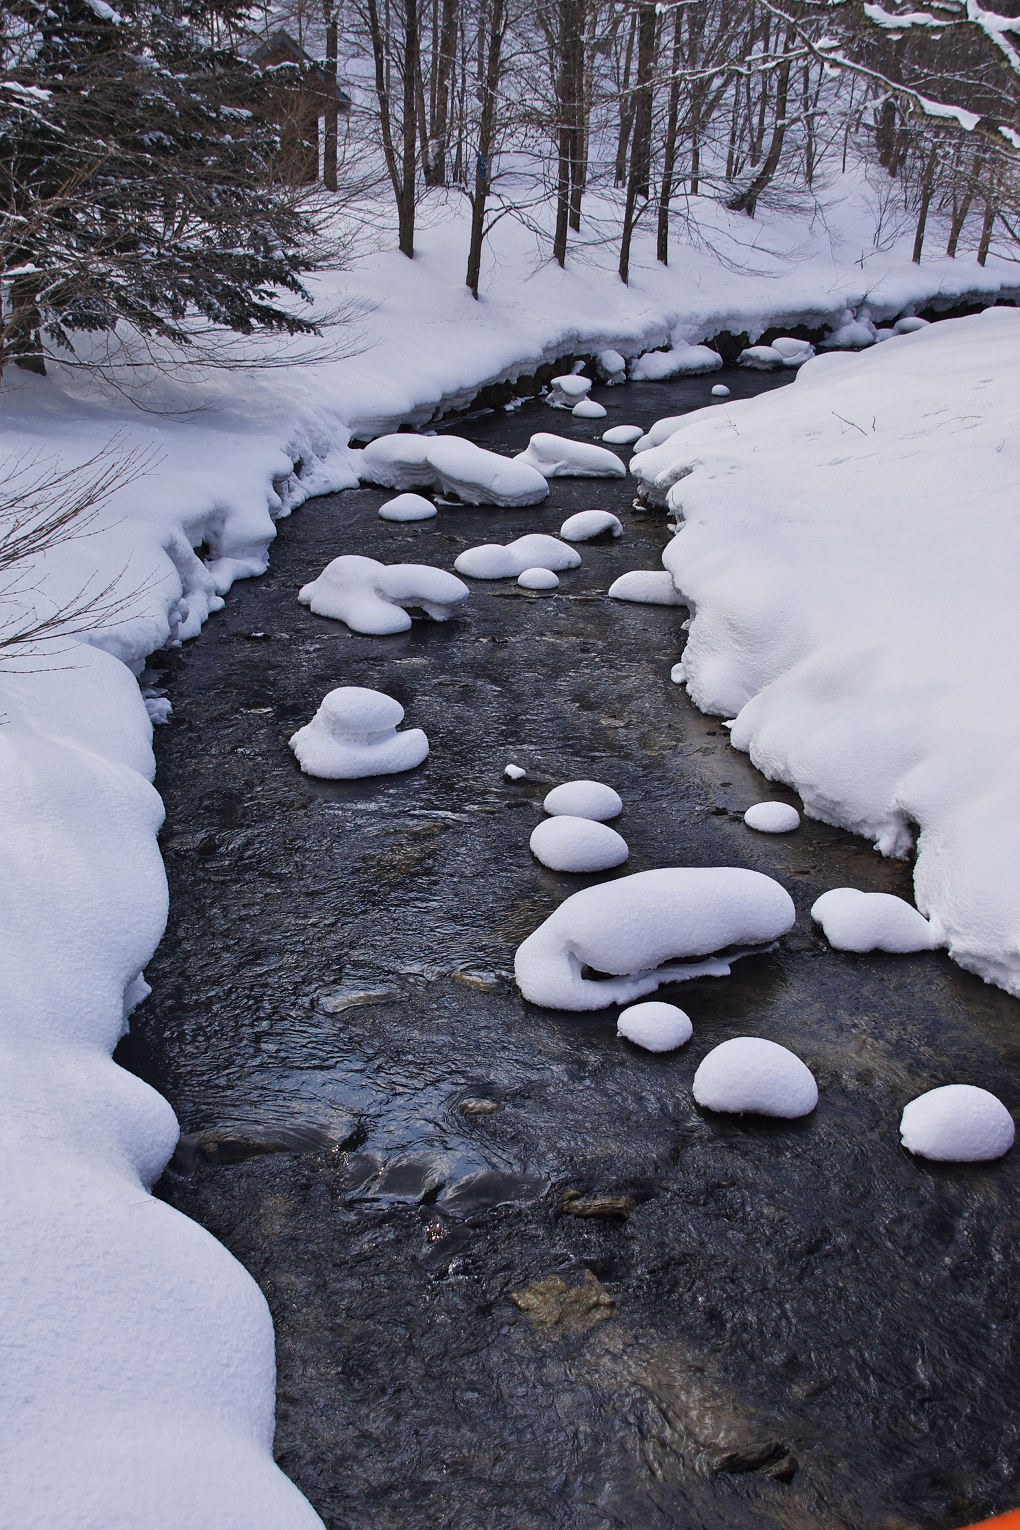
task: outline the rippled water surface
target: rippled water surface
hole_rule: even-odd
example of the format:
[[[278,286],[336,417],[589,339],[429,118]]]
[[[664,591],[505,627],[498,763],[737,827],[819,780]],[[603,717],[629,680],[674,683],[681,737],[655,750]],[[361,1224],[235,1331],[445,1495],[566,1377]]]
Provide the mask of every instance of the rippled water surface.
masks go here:
[[[170,1096],[185,1136],[160,1192],[223,1239],[260,1281],[275,1314],[279,1357],[278,1457],[333,1530],[945,1530],[1015,1503],[1019,1154],[979,1168],[930,1166],[900,1151],[896,1127],[905,1100],[943,1081],[973,1081],[1016,1105],[1020,1004],[934,956],[857,956],[830,951],[807,917],[812,899],[835,884],[910,894],[910,871],[836,829],[808,822],[793,836],[752,835],[740,820],[751,801],[792,795],[769,786],[670,680],[685,611],[609,602],[607,585],[626,568],[657,567],[666,532],[662,516],[633,512],[630,482],[556,479],[546,505],[517,511],[442,506],[437,520],[404,527],[377,519],[387,493],[366,489],[317,499],[281,525],[268,576],[236,586],[198,641],[159,659],[175,718],[157,737],[172,918],[121,1058]],[[798,925],[773,954],[744,960],[730,977],[662,991],[692,1014],[695,1038],[679,1053],[654,1057],[615,1038],[615,1012],[573,1017],[525,1005],[509,978],[515,946],[570,892],[592,880],[543,870],[526,846],[550,785],[580,775],[607,780],[622,794],[630,873],[659,865],[747,865],[779,878],[796,900]],[[458,620],[387,638],[360,637],[298,605],[295,592],[341,552],[449,566],[462,547],[557,528],[568,513],[597,506],[622,517],[623,539],[581,547],[582,566],[549,595],[478,583]],[[301,774],[286,742],[333,686],[366,684],[394,694],[431,739],[430,759],[415,772],[353,783],[319,783]],[[822,1094],[817,1113],[795,1125],[713,1117],[694,1106],[689,1086],[699,1059],[721,1039],[750,1032],[792,1046],[814,1069]],[[486,447],[519,450],[536,429],[597,440],[599,424],[641,423],[706,402],[714,378],[602,391],[610,419],[586,423],[536,404],[457,427]],[[781,379],[725,373],[735,393],[757,391]],[[528,768],[521,784],[503,779],[508,760]]]

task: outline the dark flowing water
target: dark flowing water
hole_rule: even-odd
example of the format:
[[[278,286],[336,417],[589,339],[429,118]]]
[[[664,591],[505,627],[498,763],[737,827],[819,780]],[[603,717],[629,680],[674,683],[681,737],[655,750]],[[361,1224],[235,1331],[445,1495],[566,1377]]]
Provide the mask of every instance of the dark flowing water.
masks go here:
[[[172,919],[120,1057],[169,1095],[186,1135],[159,1192],[222,1238],[259,1280],[275,1314],[279,1356],[278,1458],[333,1530],[946,1530],[1019,1501],[1016,1300],[1020,1152],[989,1166],[933,1166],[901,1151],[896,1126],[906,1100],[943,1081],[972,1081],[1017,1104],[1020,1004],[935,956],[858,956],[831,952],[807,916],[813,898],[836,884],[910,895],[910,871],[836,829],[808,822],[792,837],[753,835],[740,820],[751,801],[792,795],[769,785],[670,681],[685,612],[608,601],[604,591],[620,571],[660,565],[663,518],[632,511],[630,483],[557,479],[546,505],[518,511],[443,507],[436,521],[401,527],[377,519],[384,493],[365,489],[313,501],[281,527],[268,576],[237,586],[199,640],[158,660],[175,717],[157,736]],[[525,1005],[509,978],[515,946],[569,893],[593,880],[543,870],[526,847],[549,785],[581,775],[607,780],[622,793],[630,872],[661,865],[746,865],[778,877],[797,901],[798,925],[774,953],[740,962],[731,977],[661,991],[692,1014],[695,1036],[682,1052],[654,1057],[615,1038],[615,1010],[578,1018]],[[449,566],[462,547],[557,528],[566,514],[596,506],[621,515],[624,538],[580,548],[583,564],[550,595],[478,583],[458,620],[387,638],[360,637],[298,605],[295,592],[340,552]],[[286,740],[339,684],[375,686],[397,697],[432,740],[429,761],[412,773],[351,783],[320,783],[300,774]],[[822,1099],[814,1116],[793,1125],[707,1115],[692,1103],[691,1076],[710,1047],[741,1033],[790,1045],[816,1072]],[[519,450],[536,429],[596,440],[601,425],[534,405],[458,427],[484,446]],[[712,378],[605,391],[611,422],[641,423],[706,402]],[[726,373],[736,395],[785,379]],[[508,760],[528,768],[524,783],[503,779]]]

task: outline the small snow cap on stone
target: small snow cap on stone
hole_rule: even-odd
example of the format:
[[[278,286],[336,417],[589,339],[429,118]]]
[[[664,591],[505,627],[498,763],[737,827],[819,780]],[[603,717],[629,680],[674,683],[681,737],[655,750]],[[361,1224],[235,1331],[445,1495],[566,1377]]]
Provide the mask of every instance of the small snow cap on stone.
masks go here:
[[[589,873],[611,869],[624,863],[628,857],[629,849],[623,837],[604,823],[578,816],[557,815],[540,822],[533,831],[529,842],[531,851],[542,864],[554,870],[578,873]]]
[[[559,587],[559,580],[556,574],[551,570],[539,567],[532,567],[523,571],[519,576],[517,582],[520,587],[533,590],[551,590]]]
[[[748,1112],[791,1119],[809,1114],[818,1104],[818,1090],[813,1075],[804,1063],[790,1050],[765,1038],[737,1037],[722,1043],[707,1054],[696,1071],[693,1083],[694,1099],[704,1108],[719,1112],[740,1113]]]
[[[695,375],[719,369],[723,364],[721,355],[705,345],[693,345],[677,339],[666,351],[649,351],[638,359],[632,369],[631,378],[635,381],[661,381],[681,375]]]
[[[592,399],[586,398],[577,403],[571,410],[572,415],[577,418],[582,418],[600,419],[606,417],[608,411],[604,406]]]
[[[893,332],[898,335],[912,333],[929,326],[930,322],[918,316],[907,316],[898,320],[893,326]]]
[[[744,349],[737,358],[738,365],[756,370],[775,370],[783,367],[783,358],[780,352],[769,345],[756,345]]]
[[[418,494],[407,492],[399,495],[383,504],[378,513],[381,519],[397,522],[410,522],[419,521],[435,517],[437,513],[436,507],[428,500]]]
[[[373,775],[396,773],[411,769],[425,760],[429,747],[425,733],[419,729],[396,732],[405,710],[399,702],[385,694],[366,687],[338,687],[326,695],[312,721],[291,736],[290,744],[305,773],[326,779],[354,779]]]
[[[622,354],[613,348],[598,352],[595,358],[598,370],[603,380],[610,383],[623,382],[626,377],[626,361]]]
[[[590,391],[592,384],[591,379],[579,374],[568,374],[556,377],[551,380],[551,388],[557,390],[568,398],[576,401],[586,396]]]
[[[815,355],[815,347],[808,341],[791,337],[778,337],[771,342],[772,348],[782,357],[783,363],[786,367],[798,367]]]
[[[755,804],[744,813],[744,823],[753,830],[768,833],[785,833],[799,828],[801,820],[799,812],[789,804],[776,801],[768,801]]]
[[[509,763],[505,766],[503,774],[507,778],[514,781],[522,779],[526,776],[526,771],[519,766],[513,763]]]
[[[606,448],[590,443],[576,441],[545,432],[532,435],[527,450],[511,460],[526,466],[548,478],[563,476],[602,477],[626,477],[626,469],[622,460]]]
[[[900,1125],[901,1144],[910,1152],[933,1160],[959,1162],[981,1162],[1001,1157],[1011,1149],[1015,1136],[1015,1127],[1011,1114],[996,1096],[982,1088],[965,1084],[953,1084],[935,1088],[909,1102],[903,1110]]]
[[[317,579],[301,588],[297,599],[317,614],[343,621],[354,631],[371,635],[384,635],[409,630],[413,620],[404,607],[410,606],[439,621],[447,620],[459,604],[469,596],[468,586],[449,572],[426,565],[410,564],[385,565],[362,555],[344,555],[331,561]]]
[[[578,567],[582,559],[575,549],[553,537],[542,533],[532,533],[521,537],[506,545],[485,544],[466,550],[455,559],[455,569],[475,579],[493,579],[516,577],[530,569],[542,568],[555,572]]]
[[[580,779],[563,783],[549,791],[543,802],[543,809],[552,816],[565,815],[600,822],[619,816],[623,809],[623,803],[618,793],[608,785],[592,780]]]
[[[608,592],[610,598],[638,603],[671,606],[681,606],[686,604],[675,588],[670,572],[663,570],[632,570],[618,577],[611,585]]]
[[[600,510],[580,511],[567,518],[560,527],[559,536],[569,542],[584,542],[610,532],[614,538],[621,536],[623,528],[619,519],[609,512]]]
[[[711,390],[711,396],[719,398],[730,397],[730,389],[725,385],[720,383],[713,386]]]
[[[933,927],[913,906],[895,895],[884,893],[866,893],[852,888],[838,888],[821,895],[811,907],[811,917],[821,925],[828,940],[836,949],[858,952],[876,950],[897,953],[934,949],[939,943]]]
[[[683,1046],[691,1037],[693,1030],[691,1021],[687,1014],[675,1005],[654,1000],[631,1006],[620,1012],[617,1024],[617,1034],[636,1045],[653,1052],[667,1052]]]
[[[670,676],[671,681],[676,684],[681,684],[686,682],[687,678],[685,663],[681,661],[671,667]]]
[[[612,427],[603,433],[602,439],[607,445],[616,446],[626,446],[631,445],[642,437],[643,432],[641,427],[629,425],[620,425]]]

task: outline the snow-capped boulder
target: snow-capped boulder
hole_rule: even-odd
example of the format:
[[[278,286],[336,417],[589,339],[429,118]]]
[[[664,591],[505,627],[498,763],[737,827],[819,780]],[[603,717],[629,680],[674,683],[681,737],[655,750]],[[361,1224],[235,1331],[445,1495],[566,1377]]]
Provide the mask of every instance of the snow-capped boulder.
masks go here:
[[[513,781],[522,780],[526,775],[526,771],[521,767],[513,763],[508,763],[504,768],[503,774],[507,778]]]
[[[609,512],[600,510],[590,510],[576,513],[566,519],[560,527],[559,536],[569,542],[584,542],[609,533],[615,538],[621,537],[623,529],[622,524],[618,518]]]
[[[632,602],[668,606],[683,606],[685,602],[677,591],[670,574],[664,570],[632,570],[618,577],[611,585],[608,592],[610,598]]]
[[[515,978],[524,998],[544,1007],[574,1011],[594,1010],[614,1004],[628,1004],[666,983],[707,975],[726,976],[739,955],[771,943],[791,928],[796,915],[791,898],[779,884],[761,873],[735,868],[665,868],[638,873],[582,890],[566,899],[518,948],[515,958]],[[598,979],[582,976],[585,966],[612,976]]]
[[[610,385],[626,381],[626,361],[622,354],[614,349],[607,349],[596,354],[595,361],[601,380]]]
[[[677,1006],[661,1001],[654,1000],[631,1006],[621,1011],[617,1023],[617,1035],[647,1050],[660,1053],[677,1049],[689,1040],[693,1032],[692,1023],[688,1015]]]
[[[532,436],[527,449],[512,460],[542,474],[545,479],[564,476],[599,477],[626,477],[626,469],[621,459],[605,448],[593,444],[575,441],[542,431]]]
[[[556,589],[559,585],[559,579],[554,571],[540,567],[530,567],[522,572],[519,576],[517,582],[520,587],[527,589],[539,591]]]
[[[630,425],[619,425],[610,428],[602,434],[602,439],[608,446],[628,446],[639,440],[643,433],[641,427]]]
[[[705,345],[693,345],[677,340],[667,351],[649,351],[636,360],[631,373],[631,381],[654,381],[665,380],[682,375],[698,375],[716,370],[723,365],[722,357]]]
[[[554,870],[578,873],[589,873],[611,869],[624,863],[629,856],[629,848],[623,837],[604,823],[580,816],[557,815],[540,822],[532,833],[529,844],[532,854],[544,865]]]
[[[901,335],[915,332],[929,326],[930,322],[918,316],[905,316],[897,321],[892,327],[893,333],[897,335]]]
[[[469,593],[468,586],[449,572],[425,565],[409,564],[386,565],[360,555],[344,555],[331,561],[317,579],[302,587],[297,599],[317,614],[343,621],[355,632],[373,635],[384,635],[408,630],[412,624],[412,617],[404,607],[411,606],[437,621],[447,620]]]
[[[550,407],[567,408],[572,409],[579,401],[587,396],[592,385],[591,379],[578,374],[567,374],[552,378],[549,392],[544,400]]]
[[[293,734],[289,743],[305,773],[327,779],[352,779],[411,770],[425,759],[429,750],[428,740],[422,729],[396,730],[404,716],[404,708],[393,697],[362,686],[336,688],[327,694],[311,722]]]
[[[738,365],[757,370],[777,370],[783,366],[783,358],[780,352],[769,345],[756,345],[743,349],[737,359]]]
[[[817,1084],[809,1068],[789,1049],[763,1038],[737,1037],[720,1044],[707,1054],[696,1071],[693,1082],[694,1099],[704,1108],[725,1113],[753,1113],[791,1119],[809,1114],[818,1104]]]
[[[778,834],[789,832],[798,828],[801,821],[799,812],[789,804],[776,801],[765,801],[753,805],[743,814],[743,821],[750,828],[759,832]]]
[[[902,1145],[913,1154],[937,1161],[976,1162],[996,1159],[1009,1151],[1015,1139],[1015,1125],[1011,1114],[997,1097],[983,1088],[965,1084],[953,1084],[935,1088],[910,1101],[901,1113],[900,1132]]]
[[[711,396],[718,398],[725,398],[730,396],[730,390],[725,384],[716,384],[711,389]]]
[[[384,503],[378,511],[380,518],[394,522],[414,522],[432,518],[437,515],[436,507],[422,496],[411,492],[405,492]]]
[[[934,929],[915,907],[897,896],[885,893],[868,893],[849,888],[829,890],[815,901],[811,909],[811,917],[821,925],[828,940],[837,949],[858,952],[876,950],[897,953],[934,949],[941,943]]]
[[[792,337],[782,336],[771,341],[771,347],[780,354],[786,367],[799,367],[816,354],[814,345],[808,341]]]
[[[563,783],[549,791],[543,802],[543,809],[551,815],[565,815],[600,822],[619,816],[623,809],[622,799],[614,789],[600,782],[584,779],[579,779]]]
[[[823,349],[863,349],[875,343],[876,327],[872,322],[868,310],[864,307],[856,317],[849,309],[843,310],[837,325],[821,342]]]
[[[467,504],[492,504],[514,508],[538,503],[549,494],[544,476],[518,458],[509,459],[483,449],[468,440],[452,435],[426,436],[400,432],[375,438],[361,453],[361,480],[400,490],[427,488],[456,494]]]
[[[572,408],[571,413],[575,418],[586,419],[600,419],[605,418],[608,412],[605,407],[596,401],[589,398],[585,398],[579,402]]]
[[[542,568],[556,572],[578,567],[581,561],[580,556],[573,548],[553,537],[542,533],[531,533],[505,545],[485,544],[465,550],[455,559],[455,567],[459,572],[476,579],[495,579],[520,576],[527,569]]]

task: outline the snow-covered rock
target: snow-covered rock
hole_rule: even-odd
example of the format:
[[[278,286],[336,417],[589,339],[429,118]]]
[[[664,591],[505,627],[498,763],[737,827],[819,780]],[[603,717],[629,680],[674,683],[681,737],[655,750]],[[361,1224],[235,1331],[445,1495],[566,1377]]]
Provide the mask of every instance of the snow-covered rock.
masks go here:
[[[622,799],[614,789],[600,782],[584,779],[579,779],[563,783],[551,790],[543,801],[543,810],[552,815],[566,815],[601,822],[620,815],[623,809]]]
[[[697,375],[719,369],[723,364],[722,357],[706,345],[693,345],[677,340],[667,351],[648,351],[635,362],[631,375],[632,381],[660,381],[683,375]]]
[[[399,702],[383,693],[365,687],[347,686],[330,691],[320,705],[313,720],[292,735],[290,745],[305,773],[325,779],[351,779],[402,772],[414,768],[426,758],[430,746],[422,729],[396,730],[404,716],[404,709]]]
[[[765,801],[753,805],[743,814],[743,821],[748,827],[759,832],[779,834],[789,832],[798,828],[801,821],[799,812],[789,804],[777,801]]]
[[[814,345],[808,341],[792,337],[782,336],[771,341],[771,347],[780,354],[786,367],[799,367],[809,360],[816,354]]]
[[[913,1154],[937,1161],[976,1162],[996,1159],[1009,1151],[1015,1139],[1015,1125],[1011,1114],[995,1095],[980,1087],[964,1084],[951,1084],[935,1088],[910,1101],[901,1113],[900,1132],[902,1145]]]
[[[559,585],[559,579],[554,571],[541,567],[531,567],[524,570],[519,576],[517,582],[520,587],[536,591],[557,589]]]
[[[917,316],[905,316],[897,321],[892,327],[894,334],[901,335],[916,332],[929,326],[929,321]]]
[[[781,368],[784,364],[783,358],[780,352],[769,345],[756,345],[744,349],[737,358],[738,365],[757,370],[775,370]]]
[[[811,915],[822,927],[829,942],[837,949],[859,952],[875,950],[901,953],[933,949],[941,943],[930,923],[908,902],[892,894],[841,888],[829,890],[812,904]]]
[[[818,1102],[817,1086],[811,1071],[792,1051],[768,1039],[753,1037],[736,1037],[722,1043],[707,1054],[696,1071],[693,1082],[694,1099],[704,1108],[725,1113],[754,1113],[790,1119],[802,1117],[814,1110]]]
[[[591,443],[579,442],[544,432],[532,436],[526,451],[517,455],[513,461],[540,473],[545,478],[568,476],[591,477],[626,477],[626,469],[621,459],[607,449]]]
[[[608,593],[610,598],[632,602],[668,606],[680,606],[686,603],[678,593],[670,574],[663,570],[633,570],[620,575],[610,586]]]
[[[590,510],[575,513],[566,519],[560,527],[559,536],[569,542],[584,542],[609,533],[615,538],[622,536],[622,524],[618,518],[609,512],[600,510]]]
[[[604,406],[592,399],[586,398],[575,404],[571,411],[574,417],[582,419],[600,419],[605,418],[608,412]]]
[[[626,360],[620,352],[614,349],[607,349],[597,353],[595,358],[600,377],[605,382],[609,384],[623,383],[626,379]]]
[[[666,983],[706,975],[725,976],[739,955],[773,942],[792,927],[796,915],[791,898],[778,883],[758,872],[733,868],[665,868],[638,873],[582,890],[568,898],[519,946],[515,958],[515,978],[524,998],[545,1007],[575,1011],[595,1010],[614,1004],[628,1004]],[[596,979],[582,976],[585,966],[612,976]]]
[[[405,492],[384,503],[378,511],[380,518],[395,522],[413,522],[432,518],[437,515],[436,507],[422,496],[409,492]]]
[[[427,565],[407,564],[386,565],[360,555],[344,555],[331,561],[319,577],[301,588],[297,599],[317,614],[343,621],[354,631],[375,636],[410,630],[412,619],[405,607],[411,606],[437,621],[447,620],[470,593],[466,584],[448,572]]]
[[[639,439],[643,433],[641,427],[630,425],[619,425],[610,428],[602,434],[602,441],[611,446],[626,446],[631,445]]]
[[[575,373],[558,376],[551,380],[549,393],[546,395],[545,402],[552,407],[567,408],[572,409],[577,403],[588,395],[592,385],[591,379]]]
[[[581,873],[589,873],[611,869],[625,862],[629,854],[628,845],[621,835],[604,823],[580,816],[556,815],[540,822],[533,831],[529,842],[531,851],[541,863],[553,870]]]
[[[427,488],[455,494],[466,503],[519,507],[538,503],[549,494],[545,478],[520,457],[508,459],[483,449],[468,440],[452,435],[423,436],[404,432],[376,437],[361,453],[360,477],[365,481],[400,490]]]
[[[513,763],[508,763],[504,768],[504,776],[509,779],[515,781],[523,779],[527,773],[523,768]]]
[[[711,390],[711,396],[718,398],[725,398],[730,396],[730,389],[725,384],[715,384]]]
[[[660,1053],[678,1049],[689,1040],[693,1032],[692,1022],[687,1014],[676,1006],[662,1001],[649,1001],[622,1009],[617,1022],[617,1035],[647,1050]]]
[[[875,341],[876,329],[866,308],[862,308],[856,317],[850,309],[844,310],[837,325],[821,342],[823,349],[861,349],[873,345]]]
[[[541,568],[557,572],[578,567],[581,561],[580,556],[573,548],[553,537],[542,533],[530,533],[508,544],[485,544],[465,550],[455,559],[455,567],[459,572],[476,579],[496,579],[520,576],[525,570]]]

